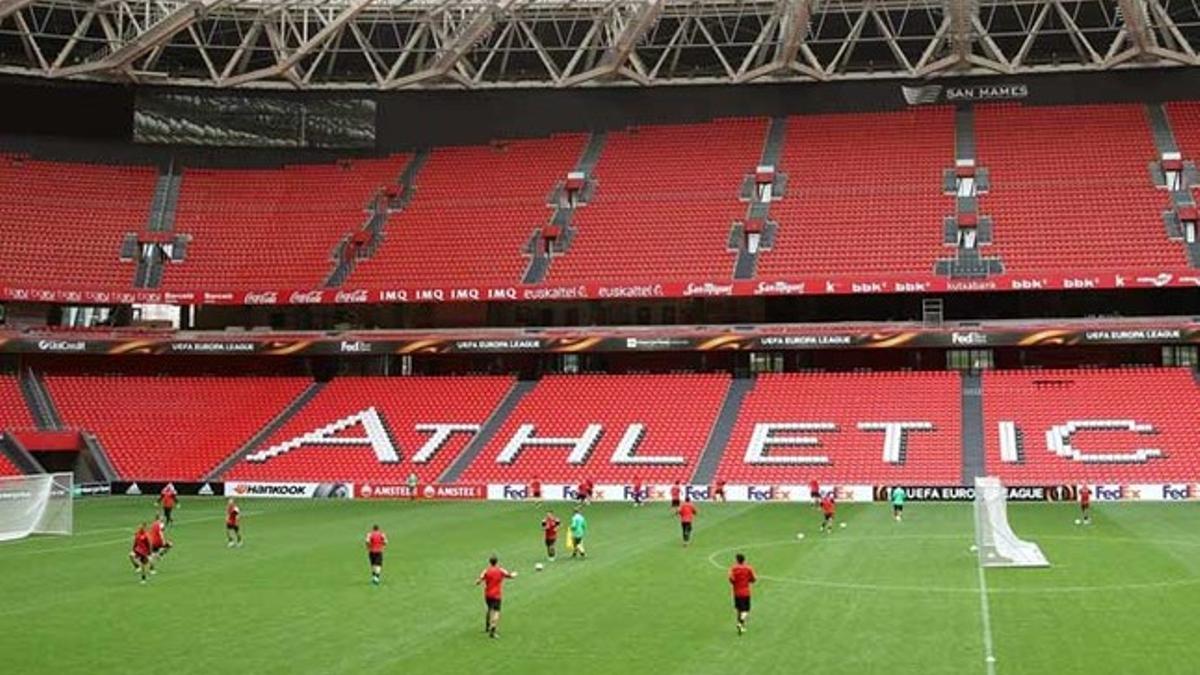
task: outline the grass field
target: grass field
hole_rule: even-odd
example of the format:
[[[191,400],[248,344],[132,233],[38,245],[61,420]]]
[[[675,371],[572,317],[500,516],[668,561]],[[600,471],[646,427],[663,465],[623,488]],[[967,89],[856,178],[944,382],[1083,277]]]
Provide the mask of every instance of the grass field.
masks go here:
[[[1017,533],[1040,544],[1054,565],[1050,570],[987,570],[985,595],[971,546],[973,529],[970,505],[910,505],[905,523],[894,523],[884,505],[843,505],[838,514],[848,526],[829,536],[818,535],[816,511],[801,505],[701,505],[693,547],[681,548],[677,524],[666,506],[593,505],[589,508],[588,561],[559,560],[537,574],[532,566],[542,558],[538,510],[526,504],[263,501],[244,502],[246,547],[225,548],[221,499],[185,499],[171,536],[177,544],[149,585],[140,586],[126,559],[132,525],[154,512],[150,498],[111,498],[76,502],[76,534],[69,538],[42,538],[0,545],[0,658],[5,672],[122,672],[149,666],[161,673],[221,672],[616,673],[988,673],[985,603],[997,673],[1196,673],[1200,668],[1200,504],[1101,504],[1091,528],[1074,526],[1075,506],[1068,504],[1012,505],[1009,513]],[[507,584],[500,640],[484,637],[481,591],[472,583],[492,551],[521,576]],[[748,634],[737,637],[725,570],[736,550],[744,551],[760,574]],[[391,538],[382,587],[371,587],[361,538],[375,521]]]

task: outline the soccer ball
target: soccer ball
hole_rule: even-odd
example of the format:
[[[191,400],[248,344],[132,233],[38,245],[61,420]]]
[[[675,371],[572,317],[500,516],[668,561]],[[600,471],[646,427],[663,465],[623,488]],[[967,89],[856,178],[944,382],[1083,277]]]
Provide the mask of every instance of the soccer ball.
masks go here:
[[[972,545],[969,550],[973,553],[978,552],[978,548],[976,545]]]
[[[543,570],[544,568],[543,564],[541,563],[536,563],[534,567],[535,571],[539,572]]]
[[[1075,525],[1080,525],[1082,521],[1079,519],[1075,519],[1074,522]]]
[[[845,528],[847,527],[847,523],[843,522],[839,524],[840,529],[841,528]]]
[[[796,536],[797,539],[800,540],[804,539],[805,535],[803,532],[799,532]]]

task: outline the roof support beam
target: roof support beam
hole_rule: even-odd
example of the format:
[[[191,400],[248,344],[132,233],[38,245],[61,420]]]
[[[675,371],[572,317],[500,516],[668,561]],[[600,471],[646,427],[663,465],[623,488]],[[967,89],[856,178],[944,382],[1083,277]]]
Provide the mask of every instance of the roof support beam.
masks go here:
[[[513,4],[514,0],[501,0],[495,4],[479,10],[459,32],[443,45],[429,67],[402,77],[391,78],[380,86],[384,89],[388,89],[414,85],[429,80],[449,76],[457,64],[472,47],[485,38],[495,27],[499,19]]]
[[[1158,47],[1158,42],[1150,21],[1145,3],[1140,0],[1118,0],[1118,5],[1121,12],[1123,24],[1129,41],[1139,58],[1153,58],[1152,51]]]
[[[769,74],[787,71],[798,58],[806,44],[807,36],[810,31],[813,7],[816,0],[783,0],[780,24],[780,37],[775,56],[770,62],[741,74],[734,81],[739,83],[748,82]]]
[[[12,14],[32,4],[36,0],[0,0],[0,21]]]
[[[973,19],[978,10],[976,0],[946,0],[946,11],[950,21],[948,35],[955,64],[961,67],[966,67],[973,50]]]
[[[99,59],[58,69],[56,75],[69,76],[100,71],[119,71],[127,68],[139,57],[166,43],[176,34],[190,27],[208,11],[229,3],[232,0],[192,0],[181,4],[130,40]]]
[[[595,67],[562,80],[562,86],[572,86],[595,79],[616,74],[621,71],[639,41],[660,18],[665,0],[645,0],[599,60]]]
[[[289,74],[302,59],[335,35],[348,22],[375,0],[351,0],[344,9],[312,37],[300,45],[284,58],[278,60],[274,65],[231,77],[221,82],[220,86],[235,86],[265,78]],[[294,82],[299,82],[298,77]]]

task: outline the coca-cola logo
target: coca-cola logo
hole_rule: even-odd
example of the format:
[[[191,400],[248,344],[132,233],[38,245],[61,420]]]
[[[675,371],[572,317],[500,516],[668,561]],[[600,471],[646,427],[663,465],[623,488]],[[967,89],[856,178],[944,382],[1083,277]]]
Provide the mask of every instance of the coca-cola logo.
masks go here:
[[[733,284],[720,285],[709,282],[702,284],[689,283],[686,287],[683,294],[686,296],[730,296],[733,292]]]
[[[324,293],[318,289],[306,292],[293,292],[288,300],[292,304],[318,304],[323,302],[324,298]]]
[[[364,289],[359,289],[350,291],[338,291],[335,295],[334,301],[337,303],[364,303],[368,302],[368,292]]]
[[[246,305],[272,305],[278,303],[278,293],[274,291],[267,291],[265,292],[250,292],[245,294],[242,302]]]
[[[802,294],[805,292],[805,283],[790,283],[783,281],[775,281],[773,282],[759,282],[754,291],[754,295],[779,295]]]

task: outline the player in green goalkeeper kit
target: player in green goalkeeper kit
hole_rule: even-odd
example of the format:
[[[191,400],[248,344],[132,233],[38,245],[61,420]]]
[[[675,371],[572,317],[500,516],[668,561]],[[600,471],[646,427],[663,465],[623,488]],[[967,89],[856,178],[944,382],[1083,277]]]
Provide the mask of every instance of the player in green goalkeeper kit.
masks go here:
[[[587,521],[577,506],[570,522],[570,529],[573,541],[572,558],[577,557],[586,558],[586,552],[583,546],[583,542],[587,533]]]
[[[894,519],[898,522],[902,520],[902,515],[906,498],[906,493],[903,487],[897,486],[892,489],[890,496],[890,500],[892,505]]]

